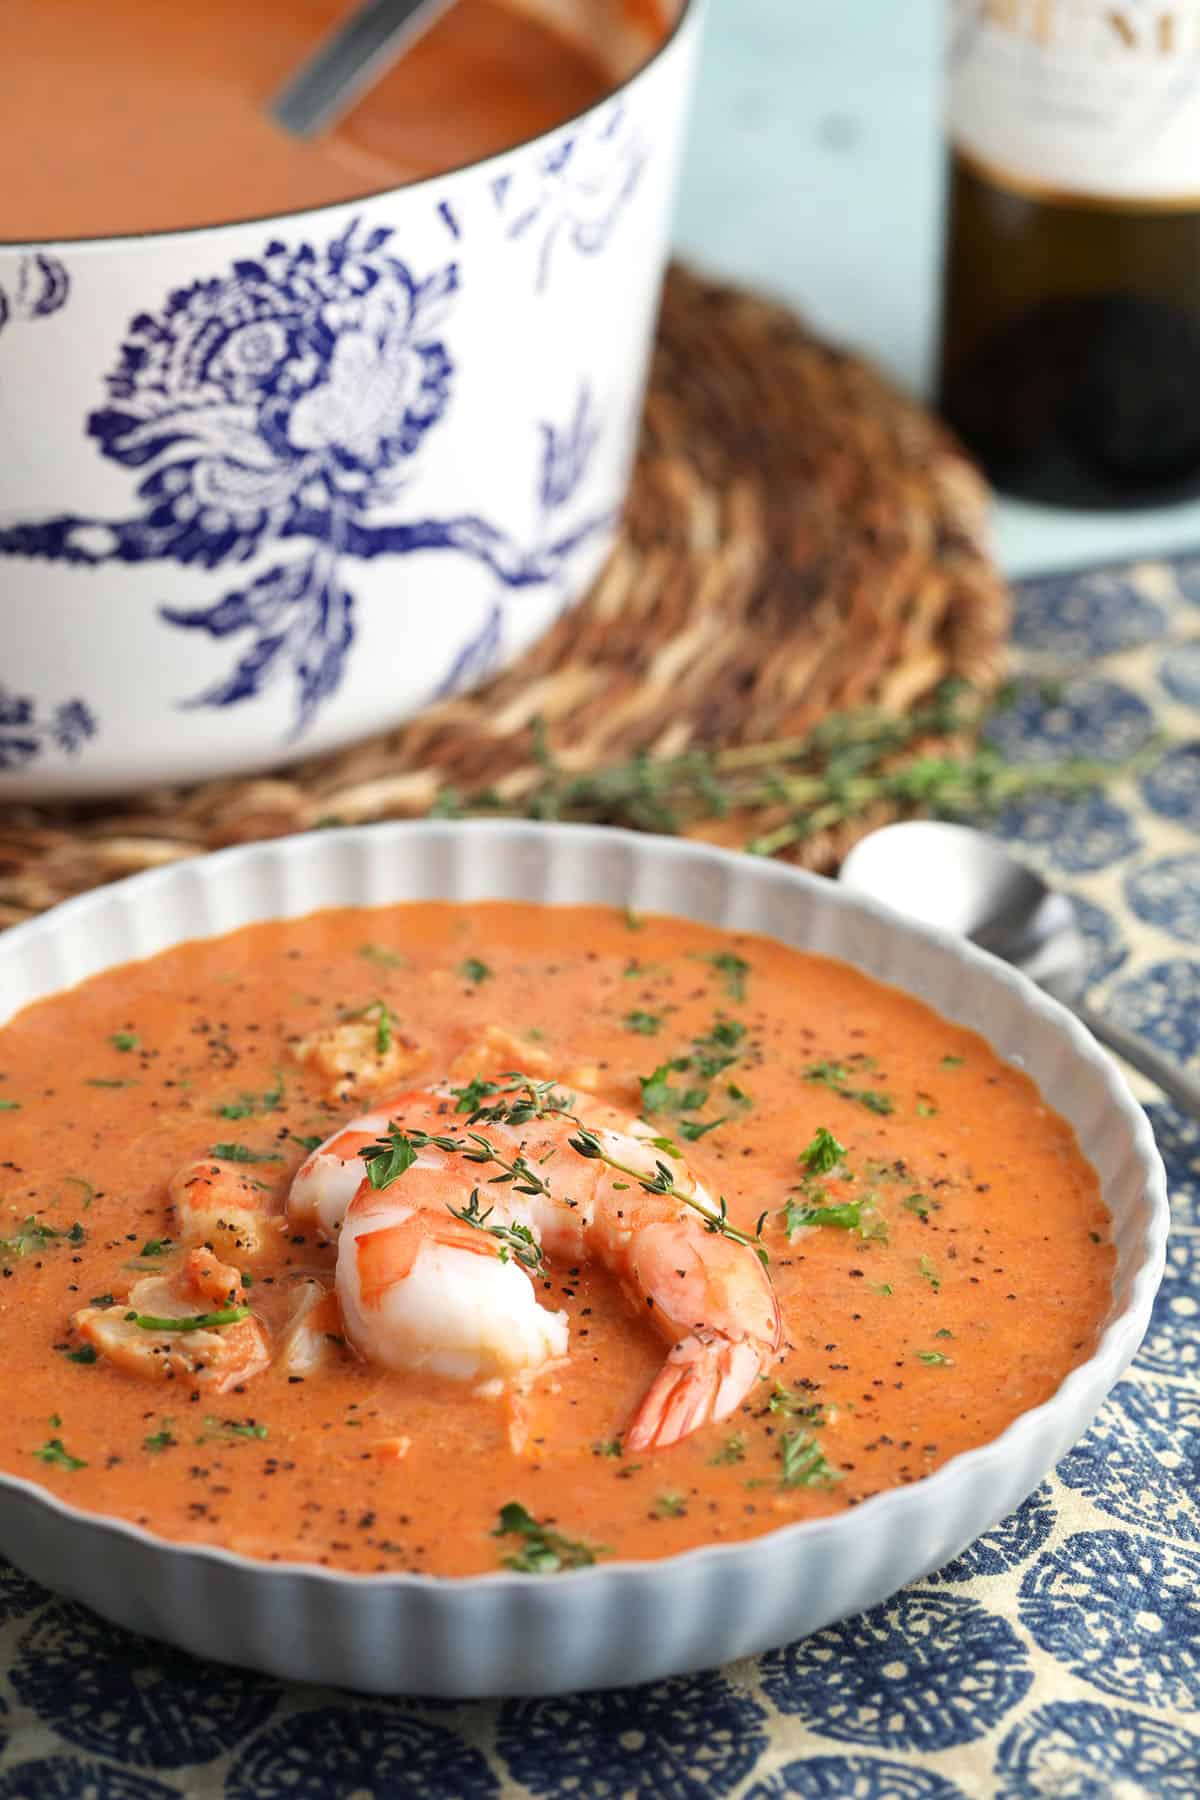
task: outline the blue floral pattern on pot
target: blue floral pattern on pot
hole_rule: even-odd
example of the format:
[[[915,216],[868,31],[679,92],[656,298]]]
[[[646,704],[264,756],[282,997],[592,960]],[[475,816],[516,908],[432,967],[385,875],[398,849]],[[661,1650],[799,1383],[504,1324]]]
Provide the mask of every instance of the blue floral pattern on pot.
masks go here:
[[[32,322],[45,318],[58,311],[66,302],[70,289],[69,273],[60,258],[43,251],[31,251],[20,257],[16,266],[15,279],[6,285],[0,285],[0,332],[8,325],[21,321]]]
[[[48,711],[40,711],[33,696],[11,693],[0,682],[0,771],[20,767],[34,760],[52,744],[74,756],[98,731],[97,721],[84,701],[77,698],[61,702]]]
[[[497,177],[492,186],[493,198],[510,241],[530,243],[534,253],[534,289],[543,294],[550,283],[556,251],[561,243],[586,257],[601,252],[638,186],[649,152],[623,100],[587,118],[576,132],[548,147],[531,168]]]
[[[528,459],[530,491],[543,496],[542,518],[563,528],[527,544],[480,515],[397,520],[392,516],[423,448],[453,403],[458,370],[446,335],[462,280],[457,260],[416,274],[396,252],[392,229],[355,220],[324,246],[271,240],[258,258],[238,260],[225,274],[176,289],[159,311],[135,317],[107,381],[108,402],[92,413],[86,426],[102,455],[135,474],[136,514],[118,520],[67,516],[0,527],[0,553],[86,564],[168,562],[214,569],[272,552],[276,559],[210,604],[161,606],[163,623],[237,646],[227,675],[180,703],[224,708],[249,700],[280,679],[293,684],[296,734],[340,684],[356,631],[354,595],[344,571],[357,560],[448,551],[484,565],[502,590],[543,585],[562,578],[571,554],[610,522],[611,507],[584,517],[566,517],[601,432],[586,390],[575,397],[572,419],[542,424],[542,442],[513,443],[512,456]]]
[[[351,1792],[610,1800],[627,1793],[681,1800],[790,1800],[1188,1800],[1200,1793],[1200,1448],[1200,1125],[1159,1098],[1146,1108],[1167,1169],[1174,1223],[1167,1273],[1143,1350],[1085,1437],[1032,1496],[947,1566],[872,1612],[730,1669],[625,1692],[475,1704],[375,1700],[270,1682],[189,1658],[103,1624],[0,1562],[0,1800],[157,1800],[168,1793],[338,1800]],[[1169,780],[1009,809],[1003,827],[1021,853],[1073,894],[1091,950],[1092,997],[1185,1057],[1200,1054],[1200,984],[1189,877],[1200,851],[1200,816],[1186,799],[1192,752],[1165,751]],[[1092,656],[1094,677],[1166,708],[1160,671],[1196,634],[1200,560],[1177,595],[1170,569],[1117,571],[1094,609],[1061,590],[1022,603],[1022,653],[1050,663]],[[557,542],[570,507],[572,476],[599,421],[589,399],[576,398],[538,445],[535,543]],[[1127,601],[1124,583],[1144,601],[1128,631],[1105,595]],[[1165,613],[1162,648],[1146,654],[1152,607]],[[49,725],[59,698],[50,695],[28,718]],[[497,577],[497,620],[512,591]]]

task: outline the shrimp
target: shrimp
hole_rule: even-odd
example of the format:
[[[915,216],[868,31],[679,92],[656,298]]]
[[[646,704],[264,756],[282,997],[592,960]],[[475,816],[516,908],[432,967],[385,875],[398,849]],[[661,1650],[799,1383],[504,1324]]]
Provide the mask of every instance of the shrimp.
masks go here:
[[[348,1336],[364,1356],[395,1368],[424,1367],[465,1380],[537,1368],[567,1352],[567,1318],[539,1306],[534,1290],[543,1254],[571,1264],[594,1256],[617,1277],[628,1299],[671,1345],[664,1365],[642,1401],[625,1437],[634,1451],[667,1446],[735,1410],[781,1343],[781,1320],[771,1281],[753,1248],[713,1227],[719,1210],[672,1146],[598,1101],[563,1112],[553,1099],[516,1124],[502,1098],[471,1126],[455,1121],[446,1092],[435,1088],[400,1095],[391,1108],[399,1126],[417,1134],[416,1158],[395,1181],[380,1189],[362,1182],[344,1215],[335,1280]],[[668,1163],[671,1193],[645,1191]],[[587,1155],[571,1145],[582,1125],[592,1140]],[[516,1177],[502,1186],[488,1184],[503,1163]],[[453,1144],[424,1143],[421,1132]]]
[[[221,1263],[208,1248],[193,1248],[172,1273],[149,1276],[135,1283],[125,1303],[80,1309],[72,1321],[83,1341],[128,1374],[153,1379],[184,1378],[222,1393],[260,1373],[271,1359],[262,1325],[249,1312],[240,1272]]]
[[[391,1114],[388,1110],[377,1110],[355,1118],[325,1139],[303,1162],[293,1178],[287,1201],[288,1218],[293,1227],[303,1231],[316,1230],[330,1240],[336,1237],[348,1207],[365,1174],[360,1152],[386,1134]]]
[[[263,1231],[276,1207],[269,1189],[234,1165],[216,1158],[204,1158],[185,1165],[172,1178],[168,1187],[168,1200],[174,1215],[178,1238],[185,1244],[207,1244],[223,1254],[254,1258],[263,1249]]]

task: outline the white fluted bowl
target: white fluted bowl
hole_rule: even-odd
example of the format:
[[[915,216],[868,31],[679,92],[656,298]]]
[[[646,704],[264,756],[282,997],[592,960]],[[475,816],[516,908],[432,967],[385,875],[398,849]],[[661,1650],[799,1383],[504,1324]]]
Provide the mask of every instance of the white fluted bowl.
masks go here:
[[[321,833],[240,848],[154,872],[73,901],[0,938],[0,1017],[107,967],[259,920],[302,915],[316,908],[427,899],[597,903],[668,912],[846,960],[982,1033],[1002,1056],[1026,1069],[1069,1122],[1100,1177],[1118,1254],[1111,1313],[1093,1356],[1069,1374],[1057,1392],[985,1445],[956,1457],[930,1476],[839,1515],[785,1526],[761,1537],[648,1562],[608,1563],[551,1578],[502,1573],[464,1578],[338,1573],[303,1564],[266,1564],[218,1549],[170,1543],[130,1524],[79,1511],[30,1481],[0,1473],[0,1550],[38,1582],[83,1601],[111,1620],[201,1654],[290,1678],[379,1691],[465,1696],[542,1694],[652,1680],[774,1647],[871,1605],[947,1560],[1018,1505],[1084,1431],[1141,1343],[1163,1269],[1168,1213],[1164,1174],[1146,1118],[1108,1059],[1066,1010],[1005,965],[953,937],[915,925],[820,878],[709,847],[585,826],[432,823],[385,825]]]

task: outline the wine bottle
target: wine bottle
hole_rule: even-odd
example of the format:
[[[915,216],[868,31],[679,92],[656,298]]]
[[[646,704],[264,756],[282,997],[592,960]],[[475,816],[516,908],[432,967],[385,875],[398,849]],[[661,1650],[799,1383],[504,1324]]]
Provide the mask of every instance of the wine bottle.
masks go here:
[[[1175,0],[952,0],[948,125],[951,157],[939,383],[940,408],[1002,490],[1054,504],[1109,508],[1156,504],[1200,493],[1200,4]]]

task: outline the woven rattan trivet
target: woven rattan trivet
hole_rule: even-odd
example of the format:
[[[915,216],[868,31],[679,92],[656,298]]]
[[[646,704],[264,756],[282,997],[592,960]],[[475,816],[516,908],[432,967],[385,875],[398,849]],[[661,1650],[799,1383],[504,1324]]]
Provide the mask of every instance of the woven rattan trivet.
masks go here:
[[[1005,589],[984,548],[986,490],[939,426],[860,360],[819,342],[785,310],[756,296],[709,284],[676,267],[668,279],[638,464],[620,543],[591,595],[517,664],[479,692],[438,706],[390,734],[270,776],[159,790],[105,805],[0,808],[0,924],[8,924],[101,882],[205,850],[338,820],[346,823],[423,814],[447,785],[466,792],[489,783],[516,798],[540,780],[532,724],[539,719],[558,759],[573,771],[603,764],[639,748],[671,754],[696,745],[745,743],[794,735],[835,711],[870,702],[907,709],[953,674],[987,692],[999,675],[1008,619]],[[809,866],[830,867],[850,840],[849,828],[807,839],[799,853]],[[736,819],[704,833],[737,841]]]

